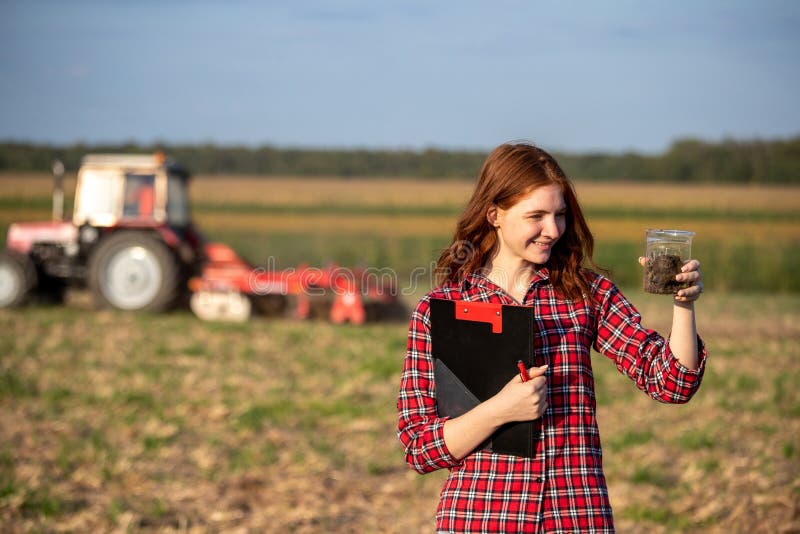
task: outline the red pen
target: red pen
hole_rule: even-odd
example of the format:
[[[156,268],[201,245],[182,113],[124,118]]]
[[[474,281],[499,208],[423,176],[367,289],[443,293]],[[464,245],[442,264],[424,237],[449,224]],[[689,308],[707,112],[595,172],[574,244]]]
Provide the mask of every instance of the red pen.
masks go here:
[[[517,362],[517,366],[519,370],[522,381],[525,382],[529,381],[530,379],[528,372],[522,360],[518,360]]]

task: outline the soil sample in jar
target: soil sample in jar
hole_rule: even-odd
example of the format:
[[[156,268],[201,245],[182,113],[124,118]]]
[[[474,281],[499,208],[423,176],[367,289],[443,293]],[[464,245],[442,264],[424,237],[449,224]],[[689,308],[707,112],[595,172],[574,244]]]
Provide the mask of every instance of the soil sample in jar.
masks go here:
[[[675,294],[680,290],[688,287],[691,283],[675,281],[675,276],[680,273],[684,262],[691,257],[691,244],[694,232],[683,230],[668,230],[651,228],[646,230],[645,264],[643,280],[643,291],[654,294]]]
[[[655,294],[675,294],[677,291],[686,287],[686,283],[676,281],[675,276],[680,273],[683,262],[680,256],[674,255],[661,255],[648,259],[645,266],[644,291]]]

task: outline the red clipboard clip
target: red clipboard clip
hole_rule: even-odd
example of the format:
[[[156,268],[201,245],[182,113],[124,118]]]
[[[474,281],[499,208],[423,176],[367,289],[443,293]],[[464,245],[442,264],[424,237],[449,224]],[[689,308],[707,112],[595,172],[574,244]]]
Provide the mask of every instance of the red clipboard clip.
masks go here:
[[[495,303],[479,302],[455,301],[455,318],[459,320],[464,320],[490,323],[492,328],[492,333],[498,334],[502,332],[502,304]]]

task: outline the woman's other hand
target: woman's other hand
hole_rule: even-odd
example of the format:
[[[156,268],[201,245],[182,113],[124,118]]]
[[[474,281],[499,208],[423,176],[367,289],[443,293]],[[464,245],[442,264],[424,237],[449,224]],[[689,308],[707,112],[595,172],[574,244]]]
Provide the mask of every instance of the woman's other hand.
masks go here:
[[[547,408],[547,379],[545,375],[548,365],[527,369],[529,380],[524,383],[519,375],[515,375],[493,398],[498,414],[504,422],[527,421],[540,418]]]
[[[446,446],[451,454],[458,459],[465,457],[502,425],[509,422],[533,420],[541,417],[547,407],[547,380],[544,376],[547,366],[528,369],[529,380],[524,383],[518,373],[495,395],[461,416],[446,421],[443,428],[443,435]]]

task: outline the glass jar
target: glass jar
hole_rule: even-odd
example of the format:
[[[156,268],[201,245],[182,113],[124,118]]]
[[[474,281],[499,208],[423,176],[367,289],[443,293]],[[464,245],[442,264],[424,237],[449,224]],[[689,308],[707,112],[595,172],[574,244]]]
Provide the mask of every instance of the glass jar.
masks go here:
[[[688,287],[690,283],[675,281],[675,275],[679,274],[684,263],[691,258],[691,243],[696,232],[681,230],[646,229],[646,244],[643,288],[645,292],[656,294],[674,294],[681,289]]]

